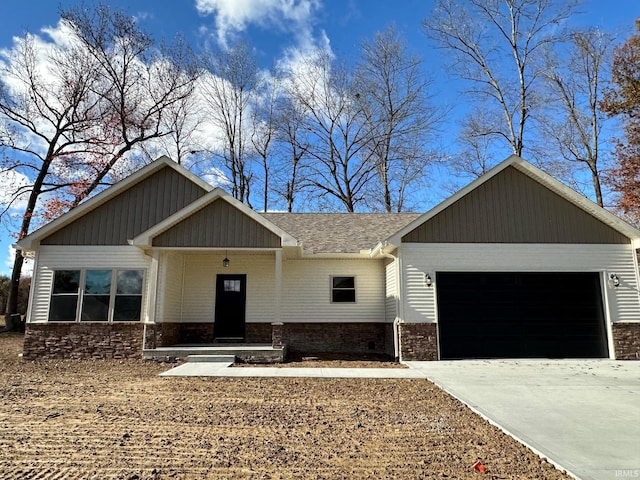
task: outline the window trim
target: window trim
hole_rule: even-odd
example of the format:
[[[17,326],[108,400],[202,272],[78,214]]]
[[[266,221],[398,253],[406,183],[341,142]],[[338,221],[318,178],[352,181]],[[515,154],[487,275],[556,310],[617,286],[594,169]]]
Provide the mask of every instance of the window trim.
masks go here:
[[[357,292],[358,288],[357,281],[357,276],[352,274],[338,274],[334,275],[331,275],[329,279],[329,298],[331,304],[341,305],[348,304],[346,305],[354,304],[358,304],[358,297]],[[334,291],[353,291],[354,299],[353,301],[334,301]],[[334,278],[353,278],[353,288],[338,288],[334,287]]]
[[[47,318],[47,323],[89,323],[108,324],[128,323],[138,323],[143,321],[145,312],[145,285],[147,278],[147,268],[125,267],[114,267],[110,268],[100,267],[71,268],[67,267],[53,269],[52,278],[49,295]],[[85,295],[92,296],[95,294],[85,294],[86,284],[87,272],[92,271],[103,271],[106,270],[111,270],[111,281],[109,295],[108,317],[107,320],[82,320]],[[51,320],[51,305],[53,296],[77,296],[76,311],[76,318],[73,320]],[[140,318],[137,320],[114,320],[116,297],[140,297]],[[142,278],[141,293],[137,294],[117,294],[117,281],[118,273],[123,271],[138,271],[142,272]],[[55,276],[57,271],[80,271],[78,293],[54,294],[53,292],[55,284]],[[105,296],[108,294],[101,294]]]

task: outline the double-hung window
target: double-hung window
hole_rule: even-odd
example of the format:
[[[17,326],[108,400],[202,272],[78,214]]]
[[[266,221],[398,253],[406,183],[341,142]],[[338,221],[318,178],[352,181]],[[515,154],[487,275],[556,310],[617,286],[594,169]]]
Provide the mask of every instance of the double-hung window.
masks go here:
[[[331,279],[331,303],[355,303],[356,301],[355,276],[333,276]]]
[[[139,321],[141,317],[142,303],[142,294],[144,271],[139,270],[85,269],[87,270],[61,270],[55,271],[49,314],[49,321],[91,321],[98,322],[121,321]]]

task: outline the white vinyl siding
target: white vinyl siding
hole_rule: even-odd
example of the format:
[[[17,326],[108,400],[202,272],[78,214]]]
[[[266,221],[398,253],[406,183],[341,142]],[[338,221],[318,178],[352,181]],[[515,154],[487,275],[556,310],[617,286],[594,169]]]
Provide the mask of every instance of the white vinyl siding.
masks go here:
[[[173,322],[179,322],[181,318],[182,295],[184,278],[184,256],[171,252],[167,252],[160,255],[158,281],[158,292],[157,299],[158,307],[156,311],[156,321]]]
[[[37,268],[34,274],[33,293],[27,321],[31,323],[38,323],[47,322],[54,274],[55,270],[90,269],[148,269],[150,264],[150,258],[144,255],[138,248],[125,246],[103,246],[97,247],[75,246],[46,246],[42,245],[38,253],[36,262]],[[146,297],[143,293],[142,319],[144,318],[146,309],[144,303]],[[145,293],[147,282],[147,275],[145,275],[143,289]]]
[[[163,269],[165,277],[162,281],[169,289],[168,294],[163,300],[163,315],[158,315],[157,322],[214,322],[216,279],[217,274],[247,274],[246,323],[260,322],[269,323],[274,322],[275,288],[274,284],[275,270],[275,255],[246,255],[230,252],[226,254],[230,260],[230,267],[224,268],[222,264],[224,254],[176,254]],[[182,280],[168,287],[173,278]],[[160,296],[164,295],[165,290],[159,288]]]
[[[635,253],[630,245],[617,244],[607,245],[510,244],[403,244],[402,249],[404,308],[404,322],[437,322],[436,295],[437,289],[436,272],[443,271],[479,272],[483,271],[528,272],[594,272],[615,273],[620,277],[621,285],[613,290],[603,278],[605,309],[608,303],[606,315],[611,321],[640,321],[640,305],[636,272]],[[431,287],[425,287],[424,276],[428,272],[434,280]]]
[[[297,260],[285,261],[283,265],[282,296],[282,322],[385,322],[385,301],[384,268],[383,262],[378,260],[323,259],[321,260]],[[337,276],[355,276],[356,292],[356,303],[331,303],[331,288],[330,278]]]
[[[385,318],[387,322],[393,322],[397,315],[397,300],[396,277],[396,264],[397,260],[393,261],[388,258],[385,262],[385,283],[386,287],[385,304]]]

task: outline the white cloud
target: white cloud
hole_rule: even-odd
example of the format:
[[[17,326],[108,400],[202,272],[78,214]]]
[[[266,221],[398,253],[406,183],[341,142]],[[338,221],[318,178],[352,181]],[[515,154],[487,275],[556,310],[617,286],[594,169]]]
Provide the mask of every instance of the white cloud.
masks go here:
[[[8,207],[12,210],[25,210],[29,192],[25,189],[30,183],[26,175],[14,170],[5,170],[0,172],[0,206],[3,210]]]
[[[199,13],[205,15],[214,14],[219,45],[226,46],[228,37],[233,34],[245,30],[249,24],[253,24],[266,28],[276,28],[281,31],[293,33],[298,37],[299,42],[312,37],[313,21],[314,14],[321,6],[321,0],[196,0],[196,7]]]

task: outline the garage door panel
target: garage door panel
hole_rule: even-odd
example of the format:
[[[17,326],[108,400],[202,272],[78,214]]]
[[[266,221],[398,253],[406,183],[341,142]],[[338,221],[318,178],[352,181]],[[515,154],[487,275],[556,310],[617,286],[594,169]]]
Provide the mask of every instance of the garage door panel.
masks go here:
[[[436,278],[438,305],[439,337],[441,358],[595,358],[607,356],[607,345],[599,273],[525,273],[503,272],[438,272]]]

